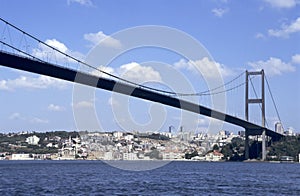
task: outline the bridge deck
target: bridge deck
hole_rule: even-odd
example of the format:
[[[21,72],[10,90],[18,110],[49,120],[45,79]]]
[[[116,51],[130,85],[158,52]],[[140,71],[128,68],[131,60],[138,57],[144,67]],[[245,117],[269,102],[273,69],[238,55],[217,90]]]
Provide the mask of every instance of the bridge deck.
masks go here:
[[[216,119],[224,121],[244,128],[248,131],[249,135],[261,135],[264,128],[266,131],[266,135],[273,137],[279,138],[283,136],[271,130],[236,117],[193,103],[173,97],[145,89],[130,85],[114,81],[114,80],[99,77],[85,73],[63,67],[45,62],[43,62],[4,52],[0,51],[0,65],[16,69],[44,75],[68,81],[90,86],[131,96],[150,101],[156,102],[173,107],[185,110],[210,117]]]

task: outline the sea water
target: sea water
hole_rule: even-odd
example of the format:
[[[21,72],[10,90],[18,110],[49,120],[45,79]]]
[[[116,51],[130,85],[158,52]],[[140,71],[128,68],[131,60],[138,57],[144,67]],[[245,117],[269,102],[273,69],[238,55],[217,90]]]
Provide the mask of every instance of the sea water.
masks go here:
[[[158,168],[142,171],[131,171],[119,169],[101,161],[0,161],[0,194],[3,195],[246,195],[300,195],[300,163],[261,163],[221,162],[207,162],[175,161]],[[146,164],[142,162],[139,164]]]

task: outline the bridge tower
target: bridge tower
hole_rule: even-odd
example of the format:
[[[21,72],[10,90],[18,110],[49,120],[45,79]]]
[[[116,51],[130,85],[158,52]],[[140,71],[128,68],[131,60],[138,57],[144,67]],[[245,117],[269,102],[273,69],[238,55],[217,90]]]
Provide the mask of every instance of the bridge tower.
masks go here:
[[[246,80],[245,99],[245,118],[248,122],[249,120],[249,104],[261,104],[262,123],[262,127],[265,127],[265,102],[264,75],[264,70],[260,70],[262,71],[256,71],[252,72],[246,71]],[[253,99],[249,98],[249,76],[253,76],[251,75],[261,75],[261,90],[262,90],[260,98]],[[266,132],[264,128],[262,131],[262,159],[263,161],[266,160]],[[249,159],[249,131],[247,130],[245,130],[245,159]]]

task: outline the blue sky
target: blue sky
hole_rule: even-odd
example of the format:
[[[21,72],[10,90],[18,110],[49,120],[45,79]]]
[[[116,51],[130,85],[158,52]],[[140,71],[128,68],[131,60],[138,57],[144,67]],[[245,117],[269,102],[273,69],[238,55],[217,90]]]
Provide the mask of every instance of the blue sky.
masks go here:
[[[300,61],[300,2],[296,0],[253,0],[245,2],[234,0],[182,1],[95,1],[89,0],[23,1],[5,0],[1,2],[0,13],[2,18],[51,45],[73,56],[86,60],[96,44],[104,38],[108,41],[102,43],[108,48],[115,48],[122,47],[122,42],[112,35],[126,29],[143,25],[151,25],[166,26],[189,35],[202,44],[211,57],[205,65],[203,59],[196,59],[192,62],[178,54],[159,48],[141,48],[126,52],[115,59],[108,65],[102,66],[106,71],[118,75],[122,75],[135,82],[147,82],[154,87],[165,88],[172,86],[180,90],[181,82],[167,74],[163,68],[169,67],[181,73],[196,92],[202,91],[208,87],[202,76],[194,73],[191,64],[197,64],[206,75],[212,73],[204,65],[209,66],[213,60],[226,83],[247,69],[254,70],[265,69],[283,124],[285,128],[292,127],[299,133],[300,127],[300,93],[299,89],[300,85],[299,69]],[[151,121],[159,121],[153,131],[166,131],[171,124],[177,129],[182,125],[188,130],[204,131],[208,126],[211,119],[201,116],[193,116],[193,122],[187,121],[180,122],[181,115],[180,111],[150,103],[133,99],[116,98],[110,93],[100,90],[92,91],[95,95],[93,100],[85,100],[74,104],[74,91],[73,84],[56,80],[41,76],[0,67],[0,102],[2,103],[0,113],[0,132],[29,130],[40,131],[57,130],[98,129],[89,121],[94,117],[89,115],[94,112],[103,130],[111,131],[126,129],[137,130],[151,130]],[[226,94],[227,113],[244,117],[244,88],[239,88]],[[267,100],[266,110],[269,127],[273,128],[274,124],[278,119],[269,95],[266,90]],[[130,120],[122,117],[123,111],[118,108],[124,103],[129,105],[125,107],[136,124],[131,126],[122,123]],[[29,53],[42,56],[44,48],[36,43],[30,42]],[[79,125],[74,115],[76,108],[91,108],[82,112],[81,120],[87,123]],[[258,108],[251,106],[250,117],[252,121],[260,123]],[[210,98],[193,98],[193,100],[210,107],[211,102]],[[10,36],[5,25],[1,25],[1,39],[6,39]],[[225,124],[223,129],[237,131],[241,128]],[[157,85],[165,77],[170,83]],[[15,42],[21,43],[22,37],[15,36]],[[237,79],[236,84],[243,82],[245,77]],[[252,81],[256,84],[260,81],[256,78]],[[153,61],[161,63],[146,63]]]

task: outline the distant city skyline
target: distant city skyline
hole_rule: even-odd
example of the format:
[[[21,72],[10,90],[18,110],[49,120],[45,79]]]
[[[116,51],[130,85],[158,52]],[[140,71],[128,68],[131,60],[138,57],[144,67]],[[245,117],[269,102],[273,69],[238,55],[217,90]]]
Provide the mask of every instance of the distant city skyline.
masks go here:
[[[262,0],[257,0],[245,3],[229,0],[213,0],[204,2],[192,1],[183,3],[179,1],[166,2],[152,1],[146,2],[132,1],[124,3],[115,1],[102,2],[87,0],[68,0],[41,2],[31,1],[21,2],[11,1],[3,3],[0,9],[2,18],[39,38],[54,47],[73,56],[86,60],[92,50],[101,40],[106,38],[105,46],[109,50],[123,47],[123,42],[110,36],[125,29],[143,25],[151,25],[166,26],[186,33],[202,44],[212,58],[225,83],[246,70],[257,70],[264,69],[268,78],[281,118],[283,127],[287,130],[290,126],[296,133],[300,131],[299,113],[300,109],[300,90],[299,66],[300,62],[300,27],[299,2],[279,0],[274,1]],[[0,131],[32,130],[37,131],[62,130],[78,130],[78,125],[73,117],[74,109],[95,108],[95,112],[103,130],[112,131],[126,129],[148,129],[148,124],[157,118],[160,131],[167,132],[171,124],[178,131],[182,125],[185,130],[203,131],[207,129],[210,123],[210,119],[199,115],[191,122],[187,120],[181,122],[183,113],[174,109],[129,98],[118,99],[110,93],[100,90],[94,91],[95,95],[93,99],[76,103],[73,102],[73,84],[42,76],[27,73],[5,68],[0,66],[0,100],[2,104],[0,112]],[[208,88],[202,77],[215,77],[209,66],[213,62],[205,58],[192,62],[184,58],[179,54],[159,48],[141,48],[128,51],[112,61],[109,65],[101,65],[104,70],[110,73],[124,76],[132,81],[139,83],[147,82],[151,85],[169,88],[172,83],[178,89],[183,89],[181,80],[158,85],[157,82],[163,81],[165,72],[161,67],[166,65],[179,72],[198,93]],[[244,88],[227,93],[226,112],[244,118]],[[267,100],[266,111],[267,121],[271,129],[275,130],[275,125],[278,121],[270,96],[266,90]],[[124,102],[128,104],[129,119],[118,116],[114,109],[124,106]],[[250,120],[260,124],[259,108],[250,109]],[[45,52],[43,47],[37,45],[29,51],[36,56],[42,56]],[[223,129],[236,132],[243,129],[225,124]],[[191,98],[207,105],[212,101],[208,98]],[[5,26],[1,26],[1,39],[8,39]],[[137,126],[127,127],[122,126],[122,122],[131,120]],[[203,71],[201,76],[196,74],[193,67],[194,63]],[[238,82],[243,82],[245,78],[241,77]],[[30,11],[29,15],[23,10]]]

